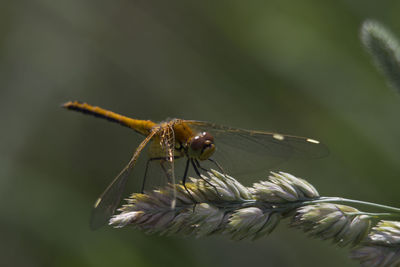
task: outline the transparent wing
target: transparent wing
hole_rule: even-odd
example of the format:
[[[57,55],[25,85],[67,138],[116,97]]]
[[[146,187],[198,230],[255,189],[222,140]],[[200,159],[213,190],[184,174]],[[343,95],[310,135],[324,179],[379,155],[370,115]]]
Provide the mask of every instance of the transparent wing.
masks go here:
[[[137,148],[135,152],[129,162],[123,170],[119,174],[109,185],[97,200],[92,211],[90,222],[90,226],[93,231],[108,223],[108,221],[115,211],[120,202],[124,189],[128,180],[129,173],[135,165],[136,162],[141,152],[146,145],[152,138],[157,131],[153,131],[143,140]]]
[[[216,147],[216,151],[212,158],[220,162],[228,173],[237,174],[242,174],[264,169],[266,170],[276,166],[283,161],[294,158],[310,159],[323,157],[329,154],[327,147],[316,140],[304,137],[293,136],[270,132],[245,130],[199,121],[185,121],[189,126],[197,132],[202,131],[206,131],[210,133],[214,136]]]
[[[165,161],[161,161],[161,165],[163,169],[166,174],[168,181],[171,184],[175,184],[176,180],[175,179],[175,165],[174,167],[175,159],[175,133],[172,125],[167,125],[169,126],[164,128],[161,134],[161,139],[160,137],[161,142],[160,144],[162,148],[162,149],[165,153]],[[175,208],[176,197],[176,193],[175,188],[174,186],[170,188],[172,189],[173,200],[171,204],[171,208]]]

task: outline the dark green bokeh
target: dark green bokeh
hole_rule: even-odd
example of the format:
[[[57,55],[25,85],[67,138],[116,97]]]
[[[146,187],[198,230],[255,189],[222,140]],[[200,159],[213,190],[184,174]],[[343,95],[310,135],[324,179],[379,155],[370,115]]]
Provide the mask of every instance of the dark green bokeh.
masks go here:
[[[141,119],[163,120],[168,117],[204,120],[244,128],[276,131],[317,138],[329,146],[331,153],[326,159],[286,163],[280,169],[308,179],[324,196],[340,196],[398,206],[400,127],[398,123],[400,99],[386,84],[361,46],[359,40],[359,27],[366,18],[373,18],[390,27],[396,35],[400,35],[399,1],[364,1],[199,1],[191,3],[177,0],[167,1],[77,1],[28,0],[3,2],[0,12],[0,113],[2,117],[0,152],[0,195],[1,199],[0,232],[1,266],[8,266],[324,266],[357,266],[348,259],[348,251],[318,240],[311,240],[295,229],[288,229],[285,221],[270,237],[254,242],[233,242],[224,237],[203,238],[198,240],[190,238],[148,236],[137,230],[105,228],[96,232],[89,231],[88,220],[93,201],[125,164],[140,139],[131,131],[123,127],[61,109],[59,105],[68,100],[81,100]]]

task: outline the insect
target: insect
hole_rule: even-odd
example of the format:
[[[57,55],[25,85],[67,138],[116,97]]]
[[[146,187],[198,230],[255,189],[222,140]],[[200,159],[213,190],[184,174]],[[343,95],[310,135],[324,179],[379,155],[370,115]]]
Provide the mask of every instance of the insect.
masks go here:
[[[202,166],[203,162],[210,162],[221,170],[221,165],[217,162],[230,162],[228,171],[233,172],[243,169],[242,164],[224,159],[225,155],[242,155],[242,158],[252,158],[244,168],[253,168],[253,166],[261,166],[272,157],[282,160],[292,157],[301,157],[312,158],[321,157],[327,154],[327,148],[315,139],[280,134],[271,132],[244,130],[201,121],[177,119],[172,119],[158,123],[148,120],[142,120],[130,118],[99,107],[76,101],[64,103],[63,108],[84,113],[115,122],[132,129],[146,138],[139,144],[128,163],[99,197],[95,203],[91,219],[91,228],[96,229],[107,223],[109,218],[113,215],[119,203],[128,179],[129,174],[144,148],[149,144],[149,150],[142,187],[144,190],[149,163],[153,161],[158,161],[164,173],[171,183],[175,183],[175,170],[174,163],[179,159],[185,159],[184,172],[180,175],[183,185],[187,191],[185,184],[189,168],[193,169],[199,177],[201,170],[208,170]]]

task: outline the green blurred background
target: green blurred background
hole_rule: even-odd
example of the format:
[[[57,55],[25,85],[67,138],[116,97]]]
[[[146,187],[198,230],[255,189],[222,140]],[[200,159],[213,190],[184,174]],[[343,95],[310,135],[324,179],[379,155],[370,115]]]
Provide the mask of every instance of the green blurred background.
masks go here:
[[[134,117],[159,121],[169,117],[204,120],[243,128],[275,131],[316,138],[323,141],[330,149],[330,155],[323,159],[286,163],[280,169],[307,179],[325,196],[340,196],[398,206],[400,142],[400,99],[376,70],[359,42],[359,27],[366,18],[375,18],[400,35],[399,1],[200,1],[147,1],[125,0],[106,1],[50,0],[28,0],[24,1],[2,1],[0,12],[0,113],[2,123],[0,148],[0,266],[283,266],[358,266],[348,258],[348,251],[319,240],[314,240],[283,222],[270,236],[256,242],[232,242],[227,237],[193,238],[149,236],[137,230],[104,228],[98,231],[89,231],[88,220],[92,204],[99,194],[127,162],[140,139],[131,131],[118,125],[61,109],[59,105],[68,100],[81,100]]]

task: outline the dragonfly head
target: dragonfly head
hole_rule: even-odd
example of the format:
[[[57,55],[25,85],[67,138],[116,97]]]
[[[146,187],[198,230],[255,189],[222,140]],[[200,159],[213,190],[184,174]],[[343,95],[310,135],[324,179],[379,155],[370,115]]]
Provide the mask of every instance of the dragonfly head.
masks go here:
[[[206,160],[214,153],[215,149],[214,139],[212,135],[210,133],[206,132],[202,132],[189,139],[188,145],[188,153],[190,157],[196,158],[200,160]]]

